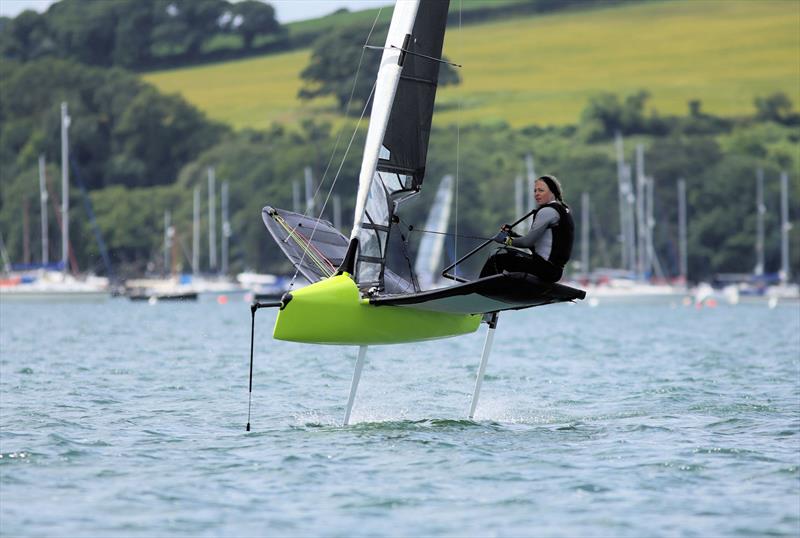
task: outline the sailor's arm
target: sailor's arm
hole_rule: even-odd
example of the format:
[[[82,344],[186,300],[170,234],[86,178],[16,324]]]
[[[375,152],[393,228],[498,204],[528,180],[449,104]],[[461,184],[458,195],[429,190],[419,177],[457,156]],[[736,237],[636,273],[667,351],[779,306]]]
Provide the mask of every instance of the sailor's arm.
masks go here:
[[[530,231],[525,236],[517,238],[512,238],[505,243],[510,246],[533,249],[536,242],[544,233],[548,228],[557,224],[559,220],[559,215],[557,211],[551,207],[544,207],[537,212]]]

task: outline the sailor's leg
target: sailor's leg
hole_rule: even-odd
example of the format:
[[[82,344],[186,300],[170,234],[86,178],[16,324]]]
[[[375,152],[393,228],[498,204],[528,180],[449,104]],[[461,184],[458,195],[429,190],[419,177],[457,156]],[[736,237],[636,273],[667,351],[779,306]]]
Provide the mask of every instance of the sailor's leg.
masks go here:
[[[367,349],[367,346],[360,346],[352,379],[350,391],[345,414],[343,425],[347,426],[349,423],[350,416],[357,390],[363,366]]]
[[[469,415],[469,419],[473,419],[485,371],[492,345],[498,318],[498,313],[492,313],[488,322],[489,328],[487,333],[477,377],[471,404]]]

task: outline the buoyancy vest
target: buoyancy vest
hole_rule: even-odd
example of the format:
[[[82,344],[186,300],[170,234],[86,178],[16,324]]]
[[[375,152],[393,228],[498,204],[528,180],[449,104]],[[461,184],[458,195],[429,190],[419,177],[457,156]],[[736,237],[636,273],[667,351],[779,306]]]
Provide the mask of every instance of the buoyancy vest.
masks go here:
[[[558,223],[550,228],[552,233],[552,246],[548,261],[562,268],[563,269],[570,258],[574,239],[574,224],[569,207],[559,202],[555,201],[544,205],[539,208],[550,207],[556,210],[559,215],[559,219]]]

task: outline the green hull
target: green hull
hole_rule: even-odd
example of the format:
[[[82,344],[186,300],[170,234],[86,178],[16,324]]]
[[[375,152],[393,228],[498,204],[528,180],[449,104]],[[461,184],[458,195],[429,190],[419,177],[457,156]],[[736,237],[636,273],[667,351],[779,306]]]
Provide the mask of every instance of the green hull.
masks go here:
[[[480,325],[481,315],[456,314],[427,311],[406,307],[370,305],[367,299],[361,299],[356,285],[349,275],[345,274],[329,278],[292,292],[292,300],[279,312],[275,325],[273,335],[276,339],[296,342],[343,345],[368,345],[405,343],[450,337],[474,332]]]

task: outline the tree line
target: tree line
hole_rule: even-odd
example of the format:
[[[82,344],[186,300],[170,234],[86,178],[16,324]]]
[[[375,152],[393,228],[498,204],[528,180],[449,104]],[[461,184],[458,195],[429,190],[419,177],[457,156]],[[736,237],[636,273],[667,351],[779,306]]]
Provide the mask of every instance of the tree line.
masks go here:
[[[59,103],[67,101],[72,119],[69,144],[118,274],[133,276],[158,266],[162,247],[164,211],[169,210],[184,252],[190,247],[193,189],[202,189],[202,230],[207,231],[206,181],[208,167],[214,168],[218,184],[226,180],[230,186],[232,270],[286,271],[290,269],[264,230],[259,213],[264,205],[292,208],[294,182],[302,184],[305,168],[310,166],[316,185],[323,181],[315,205],[319,209],[334,181],[333,193],[342,199],[344,225],[349,228],[365,130],[360,129],[346,154],[351,132],[334,132],[329,124],[309,121],[291,129],[277,125],[266,131],[246,130],[237,132],[211,121],[179,96],[167,96],[125,71],[84,66],[66,60],[44,59],[25,63],[1,62],[0,69],[0,231],[13,261],[22,263],[25,252],[39,253],[38,216],[38,155],[45,155],[52,196],[59,197],[60,159]],[[514,179],[525,172],[524,158],[532,152],[538,173],[553,173],[563,181],[567,201],[578,211],[581,192],[590,193],[592,209],[592,267],[619,265],[620,254],[615,132],[624,133],[626,160],[632,163],[635,144],[644,144],[647,175],[655,178],[655,248],[668,275],[677,272],[677,179],[684,178],[688,185],[690,278],[699,281],[720,272],[750,272],[755,262],[755,174],[760,167],[766,176],[766,270],[776,270],[779,262],[779,173],[790,172],[792,201],[800,191],[798,118],[787,95],[773,94],[756,98],[751,115],[727,119],[703,112],[700,101],[688,102],[686,115],[660,116],[648,107],[646,90],[625,96],[599,94],[590,100],[575,125],[514,129],[506,125],[433,126],[424,191],[407,206],[404,216],[418,228],[423,224],[439,180],[459,170],[459,194],[453,217],[457,214],[459,235],[488,238],[500,223],[514,220]],[[99,252],[77,189],[71,188],[70,217],[73,247],[81,268],[101,270]],[[795,276],[800,266],[800,242],[794,233],[790,250]],[[410,248],[415,249],[421,232],[409,230]],[[50,217],[50,238],[59,237],[56,219]],[[472,241],[462,237],[455,245],[463,253]],[[60,246],[53,240],[51,259],[57,259]],[[322,216],[333,219],[330,201]],[[185,268],[191,257],[181,256]]]
[[[282,39],[286,30],[278,23],[272,6],[257,0],[230,2],[226,0],[121,0],[107,1],[85,0],[61,0],[51,5],[43,14],[28,9],[14,18],[0,17],[0,55],[6,59],[24,62],[47,57],[70,59],[88,65],[142,70],[167,65],[182,65],[215,58],[214,49],[227,48],[245,54],[253,48],[258,38]]]
[[[283,26],[276,20],[274,8],[264,0],[59,0],[41,14],[29,9],[12,18],[0,16],[0,57],[21,62],[45,58],[70,59],[87,65],[122,68],[140,71],[233,59],[262,53],[306,47],[323,37],[372,18],[377,10],[351,14],[345,9],[310,23]],[[488,20],[564,10],[590,9],[616,3],[634,3],[654,0],[606,0],[600,4],[593,0],[526,0],[511,2],[468,1],[451,3],[450,23],[466,24],[483,23]],[[387,30],[391,10],[384,10],[376,25],[379,32]]]

